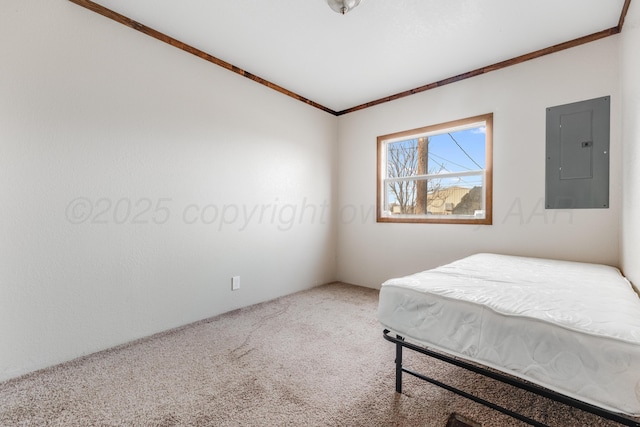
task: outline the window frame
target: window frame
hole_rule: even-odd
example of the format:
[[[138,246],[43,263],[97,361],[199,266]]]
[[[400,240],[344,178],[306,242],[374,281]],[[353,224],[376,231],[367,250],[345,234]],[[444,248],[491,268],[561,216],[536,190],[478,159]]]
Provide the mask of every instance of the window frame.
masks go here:
[[[480,115],[395,133],[377,136],[377,195],[376,199],[377,222],[384,223],[417,223],[492,225],[493,177],[493,112]],[[387,168],[386,161],[386,151],[387,143],[406,139],[422,137],[427,134],[450,130],[454,131],[469,125],[483,122],[486,128],[485,137],[485,154],[484,183],[485,214],[484,218],[467,218],[451,215],[440,215],[430,218],[428,214],[411,214],[403,216],[390,216],[384,214],[385,202],[385,184]],[[459,176],[465,172],[452,173]],[[429,175],[419,176],[423,179]]]

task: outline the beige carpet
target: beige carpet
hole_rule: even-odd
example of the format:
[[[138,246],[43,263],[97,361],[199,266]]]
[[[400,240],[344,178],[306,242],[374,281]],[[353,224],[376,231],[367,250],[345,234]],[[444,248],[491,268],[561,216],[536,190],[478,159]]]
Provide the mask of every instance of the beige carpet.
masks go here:
[[[382,338],[382,329],[376,320],[378,291],[344,284],[331,284],[233,312],[0,384],[0,426],[411,426],[446,426],[452,412],[483,426],[518,426],[524,424],[405,374],[403,395],[394,392],[394,346]],[[406,351],[406,365],[497,401],[553,426],[612,426],[617,424],[528,394]]]

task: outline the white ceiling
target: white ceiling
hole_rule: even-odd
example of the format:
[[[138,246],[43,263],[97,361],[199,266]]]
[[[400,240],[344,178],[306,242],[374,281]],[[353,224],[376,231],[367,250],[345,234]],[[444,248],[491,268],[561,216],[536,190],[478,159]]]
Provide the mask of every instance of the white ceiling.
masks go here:
[[[335,111],[340,111],[538,50],[617,26],[625,0],[363,0],[360,6],[343,16],[332,11],[324,0],[93,0],[99,4]]]

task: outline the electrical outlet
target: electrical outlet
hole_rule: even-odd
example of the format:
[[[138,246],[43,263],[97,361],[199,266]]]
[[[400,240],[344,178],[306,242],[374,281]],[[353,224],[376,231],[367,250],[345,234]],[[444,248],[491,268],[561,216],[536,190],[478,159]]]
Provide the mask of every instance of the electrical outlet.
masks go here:
[[[240,276],[233,276],[231,281],[232,285],[232,290],[239,290],[240,288]]]

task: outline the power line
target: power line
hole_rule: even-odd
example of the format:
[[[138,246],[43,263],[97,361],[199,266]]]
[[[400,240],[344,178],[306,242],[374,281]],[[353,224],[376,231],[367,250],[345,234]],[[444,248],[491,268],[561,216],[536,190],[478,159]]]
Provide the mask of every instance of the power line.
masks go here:
[[[438,155],[437,154],[429,153],[429,158],[436,164],[442,168],[442,170],[446,171],[447,172],[452,172],[446,168],[445,163],[440,163],[431,157],[437,157],[445,161],[446,162],[453,164],[460,167],[464,169],[471,170],[471,169],[453,162]],[[457,177],[458,181],[458,183],[462,183],[468,185],[476,185],[472,182],[470,182],[466,180],[462,177]]]
[[[443,157],[431,152],[429,154],[429,157],[437,157],[442,160],[443,160],[447,163],[457,166],[463,169],[470,170],[472,169],[462,165],[461,165]],[[434,160],[435,163],[439,163],[437,162]]]
[[[464,150],[458,142],[451,134],[452,133],[447,133],[450,137],[465,155],[475,164],[481,169],[482,169],[482,166],[481,166]]]

